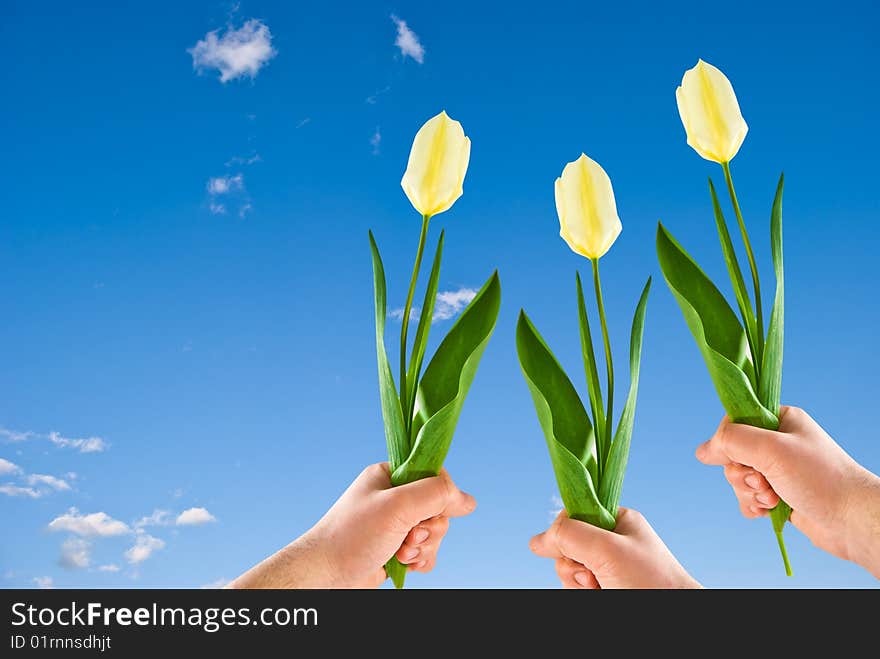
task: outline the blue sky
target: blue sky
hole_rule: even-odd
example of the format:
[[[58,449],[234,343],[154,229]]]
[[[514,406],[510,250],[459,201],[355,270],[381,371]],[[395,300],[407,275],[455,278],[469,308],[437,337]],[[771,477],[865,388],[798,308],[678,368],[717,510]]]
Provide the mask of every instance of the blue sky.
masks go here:
[[[712,433],[722,413],[701,360],[655,262],[654,231],[661,218],[718,282],[726,282],[705,181],[721,172],[687,147],[673,96],[682,74],[701,57],[727,72],[751,130],[732,168],[766,281],[771,279],[767,226],[775,181],[784,168],[787,309],[784,401],[806,407],[863,465],[880,472],[880,449],[870,412],[876,405],[876,259],[878,204],[876,177],[878,80],[877,9],[870,3],[841,2],[815,10],[800,3],[740,3],[737,9],[701,3],[555,4],[551,12],[523,3],[369,3],[171,2],[86,4],[6,1],[0,28],[3,143],[0,230],[0,429],[0,471],[0,586],[200,586],[228,580],[307,529],[365,464],[385,459],[376,380],[367,229],[373,228],[385,261],[391,306],[401,306],[420,224],[399,186],[413,134],[441,108],[462,122],[474,145],[463,198],[431,227],[448,229],[441,290],[476,288],[498,267],[504,295],[497,327],[465,406],[446,467],[480,502],[476,514],[453,525],[435,573],[410,577],[409,586],[556,586],[552,563],[531,556],[526,541],[549,523],[555,489],[549,458],[514,351],[515,315],[524,306],[584,395],[577,332],[573,273],[589,269],[558,237],[552,185],[566,163],[584,151],[604,166],[613,182],[624,230],[601,265],[620,381],[625,381],[629,322],[645,277],[656,275],[648,310],[639,405],[623,502],[644,512],[685,566],[707,586],[875,586],[868,573],[823,554],[791,528],[786,532],[796,577],[785,579],[768,521],[744,521],[719,471],[697,464],[692,449]],[[242,28],[251,48],[245,58],[223,59],[224,35]],[[393,13],[416,35],[400,43]],[[453,321],[435,325],[433,346]]]

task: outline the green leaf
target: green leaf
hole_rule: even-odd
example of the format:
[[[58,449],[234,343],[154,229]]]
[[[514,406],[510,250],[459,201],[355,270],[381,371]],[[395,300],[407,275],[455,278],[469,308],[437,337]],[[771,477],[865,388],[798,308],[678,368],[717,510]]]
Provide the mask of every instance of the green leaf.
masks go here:
[[[604,415],[604,406],[587,312],[584,300],[582,285],[579,273],[576,273],[576,287],[577,291],[580,335],[583,359],[588,387],[588,392],[595,430],[598,457],[607,455],[607,449],[604,445],[606,419]]]
[[[711,177],[709,183],[715,219],[724,257],[744,326],[751,355],[755,355],[756,320],[736,254]],[[757,387],[757,382],[751,381],[753,388]]]
[[[409,443],[403,419],[402,411],[386,351],[384,340],[386,313],[386,290],[384,270],[380,254],[371,230],[369,236],[372,258],[374,282],[376,338],[376,348],[378,365],[380,397],[390,468],[393,471],[404,463],[409,453]]]
[[[745,333],[735,314],[717,288],[674,238],[658,223],[657,250],[662,272],[683,313],[684,317],[701,352],[719,397],[732,421],[767,428],[775,428],[778,422],[776,415],[764,407],[758,399],[747,374],[751,368]]]
[[[615,519],[600,503],[596,493],[597,465],[595,434],[579,396],[558,362],[525,313],[521,311],[518,321],[516,338],[519,361],[534,402],[539,422],[544,433],[561,497],[569,517],[608,529],[614,529]]]
[[[423,303],[421,308],[419,321],[415,337],[407,375],[407,387],[409,408],[406,412],[405,420],[411,421],[415,404],[416,390],[425,352],[435,304],[438,287],[440,267],[444,242],[445,230],[441,230]]]
[[[616,517],[630,446],[634,424],[639,380],[642,343],[647,302],[652,281],[649,276],[637,305],[632,324],[630,348],[630,386],[626,402],[611,446],[606,469],[599,488],[599,498],[606,510]]]
[[[779,409],[781,393],[784,334],[784,282],[782,220],[782,206],[784,179],[784,173],[779,180],[771,212],[771,247],[776,283],[775,297],[770,319],[761,372],[761,391],[765,407],[777,414]]]
[[[458,319],[441,343],[426,369],[417,390],[417,400],[412,432],[416,439],[408,459],[392,472],[392,485],[398,485],[437,475],[447,454],[460,413],[480,360],[494,328],[500,305],[500,282],[496,271],[487,281]]]

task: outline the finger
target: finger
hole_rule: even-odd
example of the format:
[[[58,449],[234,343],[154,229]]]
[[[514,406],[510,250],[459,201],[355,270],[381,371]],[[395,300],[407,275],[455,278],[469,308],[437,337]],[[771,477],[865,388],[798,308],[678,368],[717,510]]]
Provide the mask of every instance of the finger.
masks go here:
[[[553,559],[558,559],[563,557],[555,542],[549,536],[549,531],[545,531],[534,536],[529,543],[529,547],[532,552],[541,557]]]
[[[606,564],[619,548],[622,537],[614,533],[586,523],[565,517],[558,520],[548,532],[553,534],[555,543],[560,553],[565,557],[589,567]],[[624,513],[622,517],[627,518]]]
[[[785,436],[780,433],[742,424],[731,423],[725,416],[712,438],[698,447],[695,452],[697,459],[705,464],[722,466],[732,462],[750,466],[766,475],[779,460],[780,453],[785,447]]]
[[[411,567],[412,570],[421,573],[427,573],[433,570],[436,565],[436,555],[419,562]]]
[[[406,537],[403,544],[406,545],[417,546],[422,544],[427,541],[431,534],[429,529],[424,522],[410,530]]]
[[[757,506],[753,501],[747,500],[743,500],[738,498],[738,502],[741,513],[746,519],[754,519],[765,515],[767,511]]]
[[[390,500],[395,516],[406,526],[407,531],[424,520],[440,515],[451,516],[461,516],[473,511],[476,506],[474,498],[458,489],[447,474],[436,477],[426,478],[415,482],[392,488],[381,494]]]
[[[423,551],[422,548],[423,547],[403,544],[395,554],[395,557],[403,564],[407,565],[416,563],[424,559],[422,555]]]
[[[555,568],[560,581],[564,588],[569,589],[587,589],[598,588],[598,583],[594,575],[581,564],[564,558],[555,560]]]

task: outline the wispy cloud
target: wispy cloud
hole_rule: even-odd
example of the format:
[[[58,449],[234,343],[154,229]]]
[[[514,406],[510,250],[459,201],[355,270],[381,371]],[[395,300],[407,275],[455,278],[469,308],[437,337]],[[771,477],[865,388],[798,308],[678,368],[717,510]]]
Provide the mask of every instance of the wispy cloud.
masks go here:
[[[167,545],[164,541],[160,539],[143,532],[139,532],[136,536],[134,545],[129,549],[125,551],[124,556],[129,563],[134,565],[142,563],[149,558],[156,551],[163,549]]]
[[[424,61],[425,50],[418,37],[409,27],[405,21],[393,14],[390,16],[397,28],[397,34],[395,44],[400,50],[401,54],[405,57],[410,57],[420,64]]]
[[[42,493],[30,487],[22,487],[9,483],[0,485],[0,494],[4,494],[11,497],[26,497],[35,499],[41,497]]]
[[[297,122],[297,123],[295,127],[298,129],[303,127],[310,123],[311,122],[311,118],[310,117],[306,117]]]
[[[379,126],[377,127],[374,132],[370,139],[370,144],[372,148],[372,155],[379,155],[382,137]]]
[[[253,79],[264,65],[270,61],[278,52],[272,47],[272,36],[269,27],[259,19],[249,19],[237,30],[231,24],[224,30],[216,30],[209,32],[191,48],[186,51],[192,56],[194,70],[201,72],[207,69],[217,69],[220,73],[219,80],[224,83],[237,78],[248,76]]]
[[[0,475],[16,475],[22,472],[21,468],[15,464],[5,459],[0,458]]]
[[[552,507],[548,512],[548,514],[551,520],[555,520],[555,519],[564,508],[564,504],[561,498],[557,495],[552,495],[550,500]]]
[[[65,480],[50,475],[42,474],[31,474],[26,477],[26,480],[29,485],[36,487],[45,486],[57,491],[67,491],[71,490],[70,484]]]
[[[234,156],[228,160],[225,164],[226,167],[231,167],[237,165],[243,165],[248,166],[257,163],[262,162],[262,157],[257,153],[255,153],[250,156]]]
[[[71,438],[63,436],[60,432],[53,431],[47,434],[43,434],[30,431],[23,432],[10,430],[5,428],[0,428],[0,437],[4,438],[12,442],[20,442],[32,439],[43,439],[48,440],[60,448],[72,448],[77,450],[82,453],[88,453],[101,452],[109,448],[109,445],[103,438],[95,436],[86,438]]]
[[[366,98],[365,101],[368,104],[375,105],[378,101],[378,97],[390,91],[392,86],[386,85],[384,88],[378,89],[371,95]]]
[[[432,323],[448,320],[456,315],[470,303],[478,292],[474,289],[463,287],[456,290],[442,291],[437,293],[432,319]],[[403,317],[403,308],[396,308],[389,311],[388,316],[393,319],[400,321]],[[420,313],[420,308],[410,308],[410,322],[418,320]]]
[[[226,213],[226,209],[225,205],[221,203],[212,202],[210,202],[208,207],[211,214],[217,215],[221,215]]]
[[[100,572],[115,573],[121,570],[120,566],[113,564],[106,564],[98,566],[97,570]]]
[[[190,526],[201,525],[216,521],[216,517],[203,507],[194,507],[183,511],[177,517],[175,521],[177,526]]]
[[[471,288],[459,288],[458,290],[452,291],[445,291],[439,292],[436,299],[432,321],[435,322],[449,319],[453,317],[470,303],[476,295],[477,291]]]
[[[82,538],[72,537],[62,542],[59,564],[63,567],[69,569],[76,569],[87,568],[91,562],[91,555],[92,545],[89,541]]]
[[[81,515],[76,508],[70,508],[67,513],[56,518],[49,523],[48,530],[55,532],[64,531],[83,537],[107,537],[123,535],[131,532],[130,528],[124,523],[111,517],[104,512],[98,512],[85,515]]]
[[[143,517],[132,525],[135,529],[139,529],[151,526],[169,526],[173,521],[173,517],[171,511],[160,509],[155,509],[151,515]]]
[[[41,589],[52,589],[54,586],[53,578],[49,576],[44,576],[42,577],[36,577],[32,580],[36,586]]]
[[[207,190],[210,195],[223,195],[235,191],[243,190],[244,184],[243,174],[239,173],[233,176],[222,176],[209,178],[207,185]]]

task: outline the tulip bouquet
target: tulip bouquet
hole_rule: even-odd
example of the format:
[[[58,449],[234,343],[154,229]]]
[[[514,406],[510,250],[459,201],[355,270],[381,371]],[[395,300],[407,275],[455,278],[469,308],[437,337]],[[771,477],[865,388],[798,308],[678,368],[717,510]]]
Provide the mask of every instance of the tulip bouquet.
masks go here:
[[[520,365],[533,398],[540,424],[544,433],[562,500],[570,517],[610,530],[615,528],[619,501],[630,446],[635,414],[645,313],[651,278],[645,285],[635,311],[630,339],[630,388],[616,431],[613,426],[614,371],[599,272],[599,260],[610,248],[622,229],[609,177],[597,163],[582,154],[578,160],[567,164],[555,185],[555,198],[561,229],[560,234],[572,250],[591,260],[596,300],[603,338],[607,379],[607,407],[604,404],[580,276],[576,276],[581,345],[592,421],[572,383],[524,311],[519,316],[516,339]]]
[[[731,421],[774,430],[778,427],[783,355],[784,294],[782,228],[783,176],[779,179],[770,216],[770,238],[776,285],[775,296],[766,336],[758,269],[731,176],[730,163],[744,141],[748,128],[743,118],[731,83],[719,69],[701,60],[686,72],[676,94],[679,112],[686,131],[688,144],[702,157],[721,165],[749,264],[755,299],[750,297],[712,180],[709,186],[716,226],[739,312],[739,319],[719,290],[663,225],[658,224],[657,249],[662,271],[701,352],[720,399]],[[783,528],[792,510],[783,500],[769,513],[788,576],[791,572],[783,538]]]
[[[413,206],[422,216],[421,232],[401,323],[398,390],[384,344],[386,312],[386,285],[383,265],[373,234],[369,233],[374,277],[376,339],[380,397],[392,483],[397,486],[438,474],[450,446],[457,421],[483,352],[494,328],[500,304],[500,284],[497,271],[493,273],[463,312],[440,344],[425,370],[421,374],[438,286],[445,231],[440,234],[408,360],[408,331],[412,305],[431,218],[449,209],[461,195],[470,153],[470,141],[460,124],[442,112],[424,124],[415,137],[401,185]],[[398,589],[404,585],[406,567],[393,556],[386,565],[386,571]]]

